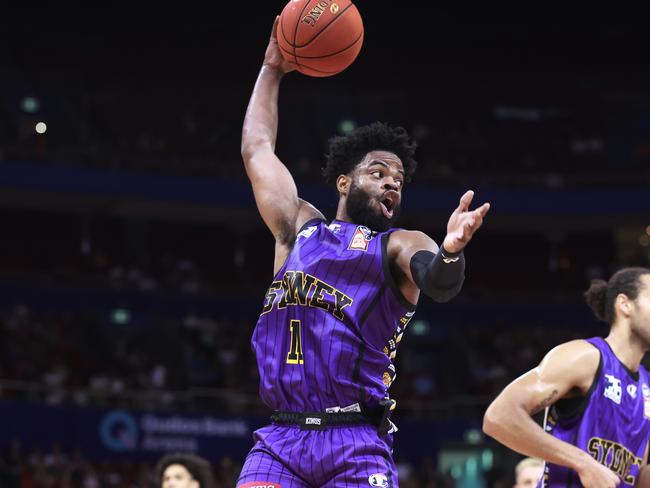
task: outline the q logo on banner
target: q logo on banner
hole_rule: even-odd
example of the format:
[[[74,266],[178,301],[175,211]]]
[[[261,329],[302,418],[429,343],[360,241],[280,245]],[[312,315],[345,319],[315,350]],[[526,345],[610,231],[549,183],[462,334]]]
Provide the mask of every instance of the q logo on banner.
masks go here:
[[[137,446],[138,431],[136,421],[132,415],[123,411],[114,411],[105,415],[102,419],[99,426],[99,432],[101,441],[109,450],[122,452],[135,450]]]

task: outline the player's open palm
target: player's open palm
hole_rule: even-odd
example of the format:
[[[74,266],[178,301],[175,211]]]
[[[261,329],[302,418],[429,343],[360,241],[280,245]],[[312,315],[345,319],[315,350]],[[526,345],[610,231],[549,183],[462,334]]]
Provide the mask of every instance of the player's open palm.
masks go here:
[[[448,222],[447,229],[447,234],[443,243],[444,249],[452,253],[458,252],[464,248],[471,239],[474,233],[483,224],[483,219],[489,210],[490,204],[486,203],[474,210],[470,211],[469,208],[475,192],[469,190],[461,198],[458,206],[452,214]]]
[[[264,64],[273,68],[279,69],[285,73],[295,70],[284,58],[281,53],[277,40],[277,32],[279,21],[279,16],[277,16],[274,22],[272,31],[268,46],[267,47],[265,55]]]
[[[596,461],[592,459],[589,463],[584,466],[578,473],[582,485],[586,488],[614,488],[620,485],[621,480],[614,472]]]

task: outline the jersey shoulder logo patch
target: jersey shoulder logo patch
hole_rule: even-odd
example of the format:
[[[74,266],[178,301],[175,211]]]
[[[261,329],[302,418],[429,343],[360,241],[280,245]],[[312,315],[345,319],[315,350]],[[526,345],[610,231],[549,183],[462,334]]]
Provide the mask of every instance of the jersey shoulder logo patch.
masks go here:
[[[358,226],[354,233],[351,241],[348,247],[349,250],[367,251],[370,240],[373,238],[373,232],[368,228],[364,226]]]

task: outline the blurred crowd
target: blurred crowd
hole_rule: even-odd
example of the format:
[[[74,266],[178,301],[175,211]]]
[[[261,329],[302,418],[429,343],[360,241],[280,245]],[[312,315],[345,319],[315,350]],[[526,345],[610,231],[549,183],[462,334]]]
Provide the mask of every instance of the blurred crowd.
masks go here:
[[[502,85],[476,92],[469,86],[442,86],[424,93],[370,91],[350,97],[340,96],[318,101],[306,90],[288,91],[283,97],[283,116],[277,151],[299,181],[318,181],[328,138],[377,119],[405,126],[419,144],[418,158],[422,166],[415,179],[421,183],[535,186],[549,187],[648,184],[648,175],[644,170],[650,156],[650,143],[644,130],[650,123],[650,116],[638,110],[639,98],[647,103],[650,96],[628,94],[624,97],[605,86],[565,86],[561,89],[546,86],[542,80],[519,87],[506,77]],[[25,89],[23,84],[8,82],[0,99],[0,160],[83,166],[113,170],[150,171],[182,176],[212,177],[243,180],[244,176],[239,153],[239,134],[248,94],[244,87],[230,87],[229,97],[215,96],[214,91],[199,84],[194,91],[173,93],[173,88],[162,85],[146,92],[121,85],[112,90],[82,83],[83,76],[66,73],[67,85],[57,83],[55,74],[44,74],[39,88]],[[48,75],[54,79],[48,87]]]
[[[157,478],[153,463],[141,462],[90,462],[78,449],[73,452],[64,452],[58,444],[26,451],[19,442],[15,441],[0,456],[0,486],[6,488],[160,488],[161,484]],[[234,486],[241,467],[231,459],[226,457],[212,463],[213,472],[216,484],[215,488],[230,488]]]
[[[222,412],[265,412],[257,399],[258,373],[249,344],[253,323],[215,316],[151,317],[145,321],[129,315],[129,310],[116,310],[107,317],[100,314],[34,312],[24,305],[17,305],[11,309],[3,311],[0,326],[0,398],[39,401],[52,405],[98,405],[116,407],[171,409],[178,411],[215,410]],[[525,322],[505,326],[487,322],[470,327],[438,324],[425,312],[417,315],[407,330],[407,338],[401,344],[397,359],[398,379],[390,390],[398,401],[400,414],[436,418],[457,416],[473,419],[491,398],[515,377],[537,364],[548,349],[564,341],[602,331],[535,326]]]
[[[116,217],[105,208],[54,213],[42,202],[38,212],[4,205],[0,213],[3,246],[0,265],[0,401],[188,412],[203,411],[249,414],[268,413],[257,396],[258,372],[249,342],[265,287],[271,281],[272,237],[259,222],[242,222],[234,215],[227,225],[179,223]],[[299,183],[320,181],[327,138],[379,119],[406,128],[418,144],[416,182],[438,186],[536,188],[646,186],[650,183],[650,96],[644,79],[609,67],[614,51],[599,50],[590,68],[580,74],[564,45],[565,72],[557,73],[545,66],[516,70],[517,51],[508,37],[507,49],[475,50],[473,56],[493,52],[485,67],[446,73],[441,68],[460,70],[468,51],[463,32],[446,32],[438,26],[426,31],[426,59],[444,56],[433,77],[413,65],[380,75],[384,80],[333,78],[324,97],[316,81],[293,76],[283,88],[277,152]],[[20,21],[5,29],[14,38],[0,54],[0,174],[4,162],[91,168],[110,172],[135,171],[183,177],[217,178],[226,183],[245,180],[239,149],[241,123],[254,77],[243,49],[214,49],[214,20],[187,22],[187,45],[173,46],[182,39],[162,23],[147,18],[151,32],[135,22],[128,37],[127,16],[120,13],[119,26],[107,17],[105,52],[100,52],[102,31],[86,18],[87,37],[57,32],[58,23],[32,16],[29,28]],[[471,321],[438,316],[431,307],[421,306],[408,328],[397,355],[397,379],[390,391],[398,403],[395,419],[479,419],[489,401],[511,380],[537,364],[548,350],[563,341],[607,332],[592,325],[545,322],[524,310],[504,316],[475,313]],[[480,260],[468,250],[469,279],[459,304],[492,301],[545,298],[549,304],[565,300],[575,306],[589,279],[607,277],[624,249],[642,249],[645,262],[650,236],[640,245],[637,229],[627,237],[617,230],[567,232],[540,228],[481,233]],[[64,452],[59,445],[25,446],[2,439],[7,447],[0,454],[0,488],[149,488],[157,486],[152,463],[90,462],[81,451]],[[433,458],[416,465],[398,459],[401,487],[455,488],[453,476],[440,472]],[[233,486],[242,461],[225,458],[212,461],[218,488]],[[116,43],[131,47],[133,33],[158,32],[144,50],[135,43],[130,57]],[[509,474],[491,473],[489,487],[508,487]],[[443,222],[421,229],[439,239],[444,233]],[[446,49],[436,50],[436,34],[454,39]],[[239,64],[231,67],[224,51],[235,51]],[[38,208],[25,196],[18,206]],[[179,53],[194,60],[183,65]]]
[[[154,462],[92,462],[85,458],[80,451],[64,452],[58,444],[26,451],[19,442],[14,441],[4,452],[0,453],[0,485],[4,488],[160,488]],[[433,459],[427,456],[421,464],[415,465],[408,462],[397,462],[400,485],[406,488],[457,488],[457,483],[450,473],[441,473]],[[210,460],[215,486],[210,488],[230,488],[234,487],[242,465],[227,456],[217,460]],[[512,477],[511,473],[488,472],[484,478],[490,488],[509,488]]]

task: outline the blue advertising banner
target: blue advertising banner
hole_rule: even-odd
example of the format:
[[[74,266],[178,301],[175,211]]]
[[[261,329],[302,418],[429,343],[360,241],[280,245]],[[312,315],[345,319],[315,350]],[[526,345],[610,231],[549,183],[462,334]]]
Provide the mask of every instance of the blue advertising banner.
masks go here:
[[[213,459],[225,456],[242,459],[252,446],[252,432],[265,423],[266,419],[249,417],[233,417],[218,415],[182,415],[170,413],[139,412],[121,409],[106,409],[71,407],[61,407],[5,402],[0,402],[0,450],[4,449],[13,439],[18,439],[26,449],[38,447],[46,451],[55,443],[68,452],[79,449],[87,459],[100,461],[107,460],[150,461],[168,452],[192,452],[204,455]]]
[[[227,456],[241,463],[253,444],[252,434],[254,430],[268,423],[268,417],[236,416],[213,414],[185,414],[161,412],[146,412],[123,409],[106,409],[86,407],[68,407],[0,401],[0,452],[6,449],[13,439],[20,441],[26,452],[36,448],[48,453],[56,443],[68,454],[77,449],[90,461],[107,461],[152,462],[168,452],[192,452],[213,460]],[[439,451],[446,443],[462,441],[470,433],[480,436],[478,426],[466,421],[445,422],[402,420],[398,416],[395,420],[400,429],[395,436],[394,450],[395,458],[417,463],[426,458],[435,459]]]

